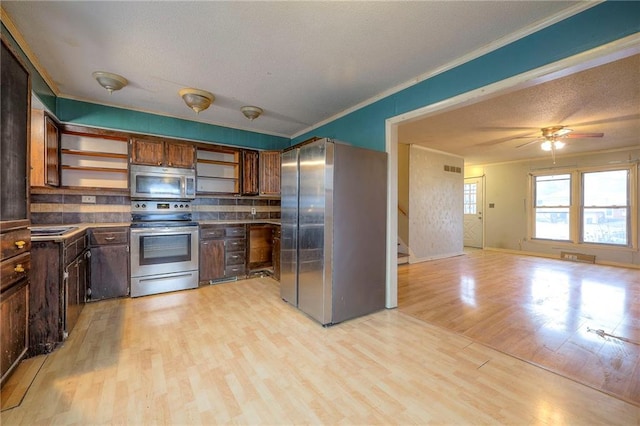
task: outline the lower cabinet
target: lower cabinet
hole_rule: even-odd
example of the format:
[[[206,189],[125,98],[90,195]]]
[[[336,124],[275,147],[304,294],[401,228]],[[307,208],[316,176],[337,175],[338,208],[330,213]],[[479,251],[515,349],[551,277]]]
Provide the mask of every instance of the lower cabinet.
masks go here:
[[[27,321],[28,313],[28,296],[29,283],[28,279],[24,279],[8,290],[2,293],[0,303],[0,319],[2,326],[0,346],[2,348],[0,362],[3,383],[20,361],[27,351],[28,339]]]
[[[58,344],[64,340],[73,329],[79,317],[85,302],[87,283],[88,278],[87,243],[86,233],[83,232],[61,241],[40,241],[32,243],[31,258],[31,280],[29,295],[29,355],[34,356],[51,352]]]
[[[273,275],[274,279],[280,281],[280,270],[281,260],[280,256],[281,250],[281,228],[278,224],[273,227],[273,242],[272,249],[273,271]]]
[[[230,279],[246,275],[246,229],[245,225],[221,225],[201,225],[200,230],[200,281],[203,282]]]
[[[87,288],[87,301],[94,301],[122,297],[127,297],[130,293],[130,267],[129,244],[129,230],[125,227],[110,227],[108,228],[94,228],[89,230],[90,258],[90,278]]]

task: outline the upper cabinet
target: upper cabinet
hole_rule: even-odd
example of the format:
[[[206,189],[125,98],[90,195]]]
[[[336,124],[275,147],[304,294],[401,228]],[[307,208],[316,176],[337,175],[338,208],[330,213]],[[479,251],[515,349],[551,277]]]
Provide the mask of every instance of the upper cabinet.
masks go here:
[[[237,149],[213,146],[198,146],[197,153],[197,194],[232,194],[236,195],[240,194],[240,160],[241,150]]]
[[[59,131],[56,123],[45,111],[34,109],[31,112],[31,146],[30,155],[31,161],[30,184],[33,187],[55,186],[56,187],[60,185],[60,172]]]
[[[124,189],[128,189],[128,169],[127,136],[114,132],[90,129],[96,133],[86,133],[81,129],[74,126],[65,126],[61,131],[60,141],[61,163],[61,186],[69,187]]]
[[[259,179],[258,175],[259,163],[259,154],[257,151],[243,150],[243,164],[242,195],[259,195]]]
[[[260,154],[259,166],[260,170],[260,180],[259,178],[260,195],[280,195],[280,179],[281,155],[280,151],[262,151]]]
[[[18,58],[6,44],[3,32],[0,68],[1,75],[0,130],[1,134],[0,143],[1,164],[0,169],[0,217],[0,221],[14,221],[28,223],[29,214],[28,201],[28,180],[29,176],[28,165],[29,160],[27,156],[30,137],[29,131],[30,125],[30,105],[31,93],[29,72]]]
[[[161,140],[131,138],[131,164],[187,168],[195,168],[196,160],[196,149],[194,144],[183,143]]]

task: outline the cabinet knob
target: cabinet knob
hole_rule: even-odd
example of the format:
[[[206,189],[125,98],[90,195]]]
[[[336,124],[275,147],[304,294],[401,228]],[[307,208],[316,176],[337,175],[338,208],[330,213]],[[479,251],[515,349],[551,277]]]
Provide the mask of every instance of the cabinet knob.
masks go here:
[[[14,271],[20,273],[25,272],[25,270],[22,264],[17,264],[14,269]]]
[[[23,249],[26,243],[25,241],[19,240],[21,241],[17,241],[14,243],[17,248],[19,249]]]
[[[109,237],[105,237],[106,242],[107,241],[111,241],[115,239],[115,236],[107,236]]]

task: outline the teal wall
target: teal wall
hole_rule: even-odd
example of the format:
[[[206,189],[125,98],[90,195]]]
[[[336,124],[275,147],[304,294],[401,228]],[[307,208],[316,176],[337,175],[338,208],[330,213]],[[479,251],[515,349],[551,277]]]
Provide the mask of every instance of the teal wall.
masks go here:
[[[150,134],[237,146],[248,148],[278,150],[288,146],[289,142],[288,138],[269,135],[170,117],[74,100],[57,97],[57,118],[64,122],[145,134]]]
[[[487,54],[421,82],[308,132],[291,140],[285,138],[158,115],[56,97],[43,79],[24,55],[3,24],[2,33],[18,51],[32,73],[32,87],[37,96],[54,115],[64,122],[141,133],[145,133],[260,149],[280,149],[315,136],[334,138],[359,146],[385,151],[385,120],[403,113],[417,109],[560,60],[640,31],[640,2],[624,2],[610,1],[603,3]]]
[[[292,145],[314,136],[334,138],[358,146],[385,151],[385,120],[403,113],[409,112],[464,93],[546,65],[613,41],[640,31],[640,2],[611,2],[603,3],[487,54],[423,81],[297,137],[291,140]]]

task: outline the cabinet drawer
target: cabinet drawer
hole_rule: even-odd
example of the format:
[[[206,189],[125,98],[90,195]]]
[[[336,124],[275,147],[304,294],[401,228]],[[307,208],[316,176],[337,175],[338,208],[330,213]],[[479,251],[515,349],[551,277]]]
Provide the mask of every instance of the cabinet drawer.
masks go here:
[[[228,237],[243,237],[243,239],[246,235],[244,226],[237,226],[235,227],[227,227],[225,230],[225,235]]]
[[[230,265],[225,268],[225,277],[245,275],[245,266],[243,265]]]
[[[217,228],[213,227],[211,228],[207,228],[203,227],[200,231],[200,238],[204,240],[211,239],[223,238],[225,235],[225,229],[223,228]]]
[[[30,253],[24,253],[1,262],[0,269],[1,278],[0,291],[3,291],[9,288],[15,283],[24,278],[28,278],[31,264],[31,258]]]
[[[246,246],[246,240],[236,239],[232,239],[234,240],[227,240],[225,241],[226,251],[230,252],[231,251],[244,251]]]
[[[29,251],[31,244],[31,237],[30,230],[25,228],[0,234],[1,256],[4,259]]]
[[[91,246],[96,245],[123,244],[128,244],[128,239],[129,233],[126,228],[114,228],[112,229],[98,229],[90,231],[90,242]]]
[[[246,259],[245,256],[244,252],[227,252],[225,255],[225,264],[228,265],[233,265],[244,264]]]

